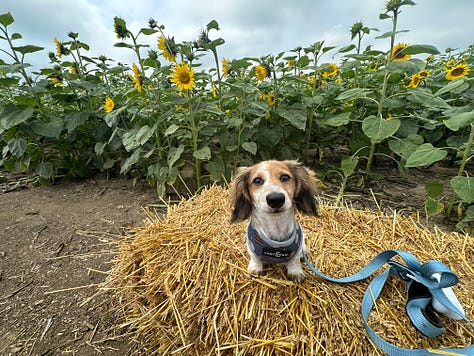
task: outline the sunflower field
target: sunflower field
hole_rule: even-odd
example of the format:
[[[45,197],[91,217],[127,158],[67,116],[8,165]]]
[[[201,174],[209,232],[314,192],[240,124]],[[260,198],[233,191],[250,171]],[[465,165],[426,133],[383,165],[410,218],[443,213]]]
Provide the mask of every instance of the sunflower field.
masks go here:
[[[29,54],[45,49],[34,45],[16,45],[23,35],[10,31],[15,18],[10,13],[0,14],[0,40],[6,43],[6,50],[0,50],[0,167],[7,170],[33,172],[46,182],[59,177],[82,178],[101,172],[133,173],[145,176],[161,196],[166,194],[167,187],[179,183],[185,175],[192,176],[197,188],[207,183],[228,181],[235,167],[264,159],[298,159],[313,166],[336,172],[343,188],[350,177],[360,177],[363,184],[368,184],[375,166],[382,164],[394,164],[403,176],[410,175],[409,168],[427,166],[445,159],[454,165],[449,188],[437,182],[427,186],[427,213],[459,211],[460,227],[474,222],[474,178],[472,174],[474,151],[474,87],[472,74],[474,45],[464,50],[447,50],[442,54],[432,45],[398,43],[397,20],[402,8],[414,5],[411,0],[389,0],[379,17],[379,21],[390,21],[392,30],[375,37],[386,45],[386,51],[373,50],[371,46],[362,47],[364,36],[377,30],[358,22],[350,26],[348,45],[337,47],[326,46],[324,41],[259,58],[224,59],[219,57],[218,49],[226,42],[218,37],[219,25],[213,19],[193,41],[177,43],[161,24],[150,18],[147,26],[134,33],[127,26],[126,20],[115,16],[113,30],[118,38],[115,46],[134,53],[136,61],[130,65],[117,63],[106,56],[88,57],[89,45],[81,41],[78,33],[69,33],[64,41],[54,38],[55,52],[49,53],[50,66],[41,69],[31,68],[27,61]],[[342,58],[339,63],[327,63],[322,60],[326,53]],[[445,189],[453,192],[448,202],[443,204],[440,197]],[[343,154],[329,159],[328,154],[335,147],[342,148]],[[155,46],[146,45],[139,41],[148,36],[154,37]],[[203,66],[203,55],[212,58],[213,66]]]

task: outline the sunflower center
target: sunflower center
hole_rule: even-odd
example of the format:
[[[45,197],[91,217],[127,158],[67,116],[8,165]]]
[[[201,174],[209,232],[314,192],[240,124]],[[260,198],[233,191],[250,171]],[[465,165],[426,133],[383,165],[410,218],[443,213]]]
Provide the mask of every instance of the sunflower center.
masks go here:
[[[462,76],[464,73],[464,68],[460,67],[456,68],[455,68],[451,71],[451,75],[454,76]]]
[[[188,72],[186,71],[181,71],[178,75],[178,77],[179,81],[183,84],[188,84],[190,82],[191,78]]]

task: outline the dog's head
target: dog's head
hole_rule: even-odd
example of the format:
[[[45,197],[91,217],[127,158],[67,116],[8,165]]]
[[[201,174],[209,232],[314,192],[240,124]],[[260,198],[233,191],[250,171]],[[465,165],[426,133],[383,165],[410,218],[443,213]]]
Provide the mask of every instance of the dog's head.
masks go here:
[[[272,213],[277,213],[290,210],[295,208],[304,213],[311,215],[318,216],[318,205],[315,197],[317,182],[313,171],[305,167],[300,163],[296,161],[277,161],[271,160],[259,163],[251,167],[243,167],[239,169],[230,186],[231,197],[234,209],[231,218],[231,222],[238,222],[249,218],[253,212]]]

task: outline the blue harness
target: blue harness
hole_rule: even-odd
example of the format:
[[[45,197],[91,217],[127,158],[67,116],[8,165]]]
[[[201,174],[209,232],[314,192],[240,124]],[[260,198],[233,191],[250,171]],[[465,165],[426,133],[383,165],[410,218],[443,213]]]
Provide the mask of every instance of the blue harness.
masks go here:
[[[303,245],[303,236],[301,228],[298,222],[295,222],[295,228],[292,234],[284,241],[277,241],[260,236],[250,221],[247,228],[247,233],[246,240],[248,248],[259,258],[265,263],[271,263],[275,264],[288,262],[302,251]]]

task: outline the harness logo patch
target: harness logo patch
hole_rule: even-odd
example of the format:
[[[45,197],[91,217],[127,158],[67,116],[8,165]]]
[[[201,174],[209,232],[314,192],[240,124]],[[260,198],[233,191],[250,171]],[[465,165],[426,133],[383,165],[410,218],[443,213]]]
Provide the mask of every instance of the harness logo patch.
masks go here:
[[[268,257],[277,258],[288,258],[291,256],[291,252],[289,251],[284,251],[276,249],[265,249],[264,247],[263,251],[263,255]]]

